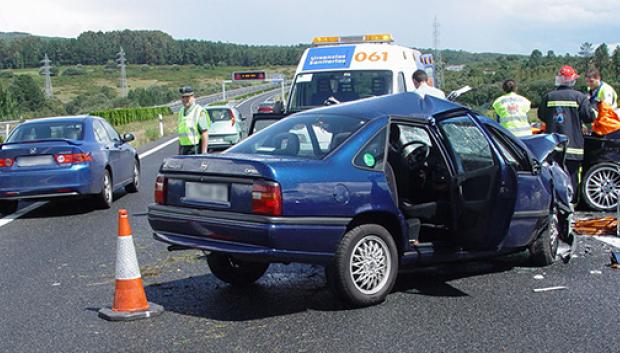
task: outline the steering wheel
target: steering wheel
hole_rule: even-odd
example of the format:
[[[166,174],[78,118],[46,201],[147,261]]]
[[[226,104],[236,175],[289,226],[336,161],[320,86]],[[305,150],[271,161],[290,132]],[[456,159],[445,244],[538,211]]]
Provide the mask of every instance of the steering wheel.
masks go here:
[[[424,142],[420,141],[413,141],[403,144],[400,148],[401,154],[407,147],[411,146],[415,146],[405,157],[406,160],[410,168],[414,168],[423,165],[430,153],[430,146]]]

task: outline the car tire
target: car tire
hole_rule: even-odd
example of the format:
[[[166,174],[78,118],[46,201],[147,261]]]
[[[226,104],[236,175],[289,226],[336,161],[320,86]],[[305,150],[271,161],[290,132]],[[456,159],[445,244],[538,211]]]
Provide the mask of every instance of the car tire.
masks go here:
[[[113,187],[112,178],[108,170],[105,168],[104,173],[102,180],[102,190],[95,196],[95,200],[98,207],[104,209],[108,209],[112,206],[113,198]]]
[[[584,201],[589,208],[596,210],[607,211],[616,210],[617,206],[618,198],[616,194],[616,190],[620,189],[620,166],[613,163],[600,163],[591,167],[586,174],[581,185],[581,189]]]
[[[129,193],[135,193],[139,191],[140,181],[140,167],[137,161],[134,164],[132,176],[132,182],[129,184],[125,186],[125,190]]]
[[[531,244],[529,249],[530,253],[530,263],[535,266],[547,266],[552,264],[555,260],[558,252],[560,232],[562,228],[560,222],[561,217],[555,207],[548,217],[546,226],[533,243]]]
[[[228,255],[217,253],[212,253],[207,256],[207,262],[213,275],[219,279],[234,286],[247,286],[257,281],[267,270],[269,266],[269,263],[264,263],[244,261],[236,259]]]
[[[17,211],[18,205],[18,201],[16,200],[0,200],[0,213],[4,215],[8,215],[13,213]]]
[[[384,227],[374,224],[364,224],[356,227],[346,233],[337,248],[333,261],[326,269],[326,278],[330,289],[339,297],[353,306],[360,307],[381,303],[391,291],[395,283],[398,270],[398,257],[397,248],[393,238]]]

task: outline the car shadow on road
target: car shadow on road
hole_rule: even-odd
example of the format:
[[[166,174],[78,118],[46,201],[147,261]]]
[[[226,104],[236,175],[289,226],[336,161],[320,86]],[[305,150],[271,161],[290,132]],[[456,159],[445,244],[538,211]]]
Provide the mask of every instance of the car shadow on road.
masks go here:
[[[321,311],[339,311],[354,310],[336,297],[328,290],[322,266],[297,265],[272,265],[270,269],[256,284],[243,288],[237,288],[226,284],[209,274],[146,285],[147,295],[150,301],[164,306],[166,310],[180,314],[220,321],[246,321],[287,315],[310,310]],[[484,261],[463,262],[420,268],[400,273],[393,291],[409,294],[438,297],[460,297],[468,294],[452,286],[449,282],[460,279],[509,271],[518,266],[523,266],[523,258],[513,256]]]
[[[200,317],[221,321],[245,321],[282,316],[309,310],[326,311],[348,310],[347,306],[331,294],[326,287],[322,266],[296,265],[291,269],[283,265],[272,265],[269,271],[256,283],[244,288],[233,287],[220,281],[211,274],[180,279],[162,283],[152,284],[145,287],[149,301],[162,305],[169,311],[185,315]]]
[[[401,271],[398,278],[394,291],[418,295],[444,297],[458,297],[469,296],[468,294],[449,284],[449,282],[460,279],[511,271],[516,267],[528,267],[527,258],[527,253],[518,253],[510,255],[484,260],[448,263],[437,265],[417,268]]]
[[[86,214],[94,211],[101,210],[97,205],[94,199],[87,197],[77,197],[75,198],[69,198],[53,200],[48,201],[46,204],[36,209],[21,216],[20,218],[25,219],[52,218]],[[114,193],[114,202],[128,194],[123,191],[118,191]]]

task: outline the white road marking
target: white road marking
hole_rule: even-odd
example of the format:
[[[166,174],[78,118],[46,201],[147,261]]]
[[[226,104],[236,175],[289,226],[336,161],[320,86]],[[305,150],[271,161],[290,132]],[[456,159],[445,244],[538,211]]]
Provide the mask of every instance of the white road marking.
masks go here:
[[[40,201],[32,204],[4,217],[0,219],[0,227],[4,226],[12,222],[22,216],[48,203],[47,201]],[[156,152],[177,141],[178,141],[178,137],[176,137],[138,155],[140,159],[144,158]]]
[[[32,211],[42,206],[48,202],[42,201],[38,202],[36,202],[30,205],[4,217],[4,218],[0,219],[0,227],[10,223],[16,219],[22,216],[27,213]]]
[[[555,286],[557,287],[552,287],[533,289],[533,290],[535,293],[542,292],[558,290],[563,290],[568,288],[564,286]]]
[[[593,236],[592,238],[596,239],[597,240],[620,249],[620,238],[611,236]]]
[[[172,139],[163,143],[162,144],[155,147],[150,150],[146,151],[141,154],[139,154],[139,158],[144,158],[158,151],[175,142],[180,138],[176,137]]]

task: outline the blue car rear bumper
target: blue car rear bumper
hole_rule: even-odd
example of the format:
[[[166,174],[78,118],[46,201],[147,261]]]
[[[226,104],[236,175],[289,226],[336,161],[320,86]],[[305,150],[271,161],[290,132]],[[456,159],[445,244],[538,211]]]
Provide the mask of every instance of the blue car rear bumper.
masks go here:
[[[90,166],[85,164],[77,164],[70,167],[51,170],[23,170],[0,173],[0,199],[49,198],[59,196],[66,196],[88,194],[97,192]]]
[[[165,206],[153,204],[149,206],[148,218],[156,239],[170,244],[216,252],[226,253],[250,260],[273,262],[296,262],[325,264],[330,262],[351,218],[313,218],[291,217],[271,217]]]

